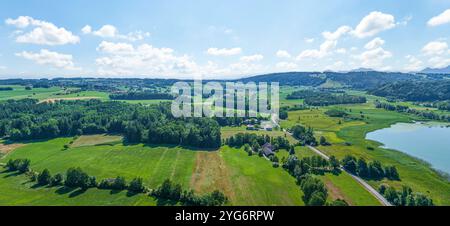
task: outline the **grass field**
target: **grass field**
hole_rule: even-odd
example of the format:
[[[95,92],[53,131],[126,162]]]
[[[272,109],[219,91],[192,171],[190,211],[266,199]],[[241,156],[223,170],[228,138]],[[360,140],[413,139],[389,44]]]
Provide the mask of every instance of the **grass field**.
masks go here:
[[[48,168],[52,174],[63,173],[70,167],[80,167],[90,175],[96,176],[97,180],[122,176],[129,180],[135,177],[142,177],[146,185],[151,188],[158,186],[167,178],[181,184],[185,188],[191,188],[200,193],[209,192],[214,189],[218,189],[224,192],[230,199],[230,204],[235,205],[303,205],[301,198],[301,192],[293,178],[281,169],[274,169],[268,160],[256,156],[250,157],[243,151],[226,147],[214,152],[197,151],[171,146],[158,146],[134,145],[126,146],[122,144],[110,145],[84,146],[92,137],[82,137],[77,141],[84,145],[63,150],[63,146],[71,141],[71,138],[61,138],[45,141],[34,142],[18,148],[3,158],[0,162],[5,163],[8,159],[27,158],[31,160],[31,168],[38,171]],[[124,191],[119,193],[94,189],[90,189],[81,195],[79,191],[66,191],[62,188],[35,188],[24,176],[1,172],[0,177],[0,190],[5,191],[0,194],[0,205],[156,205],[155,200],[140,195],[129,198]]]
[[[291,144],[296,144],[298,141],[290,135],[282,131],[278,130],[271,131],[259,130],[246,130],[246,126],[243,126],[239,127],[222,127],[221,130],[221,134],[223,139],[224,139],[228,138],[238,133],[253,133],[259,135],[268,135],[271,137],[277,137],[281,136],[282,137],[286,137]]]
[[[61,89],[57,87],[47,88],[35,88],[31,90],[26,90],[24,86],[9,85],[7,86],[0,86],[1,87],[10,87],[14,89],[11,91],[0,91],[0,100],[15,99],[31,98],[38,99],[44,99],[48,98],[53,94],[54,94],[58,93]]]
[[[335,106],[311,110],[289,112],[289,119],[281,122],[282,127],[288,127],[297,124],[313,127],[317,136],[324,136],[334,145],[330,146],[318,147],[328,155],[334,155],[341,158],[349,154],[369,160],[378,160],[387,165],[395,165],[400,173],[401,181],[390,181],[386,180],[378,181],[368,181],[372,186],[376,188],[382,183],[386,183],[399,188],[403,185],[409,186],[415,191],[423,193],[430,196],[439,205],[450,205],[450,183],[444,178],[432,169],[425,163],[398,151],[390,150],[379,148],[380,144],[373,141],[366,140],[365,136],[368,132],[387,127],[398,122],[408,122],[416,118],[407,115],[374,108],[373,103],[374,97],[370,97],[368,103],[355,105],[342,105],[337,108],[351,110],[351,115],[355,117],[360,117],[362,111],[363,119],[356,121],[346,121],[343,119],[327,117],[324,113],[327,109],[336,108]],[[376,149],[369,152],[368,147]],[[347,146],[345,142],[351,143],[351,146]],[[341,120],[341,124],[337,123]]]

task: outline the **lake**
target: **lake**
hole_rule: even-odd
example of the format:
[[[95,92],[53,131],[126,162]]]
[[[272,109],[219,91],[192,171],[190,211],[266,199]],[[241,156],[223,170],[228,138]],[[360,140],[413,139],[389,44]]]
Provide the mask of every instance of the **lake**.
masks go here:
[[[388,128],[381,129],[367,134],[366,139],[377,141],[384,144],[385,149],[386,148],[398,150],[423,160],[429,163],[436,169],[450,174],[450,127],[447,127],[448,124],[429,123],[397,123]]]

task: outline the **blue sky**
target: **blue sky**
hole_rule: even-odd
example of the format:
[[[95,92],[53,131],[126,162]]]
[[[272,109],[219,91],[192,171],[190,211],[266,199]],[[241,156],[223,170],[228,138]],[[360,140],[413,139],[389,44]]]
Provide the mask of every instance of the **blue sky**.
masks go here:
[[[267,1],[261,0],[232,1],[202,0],[190,1],[186,0],[142,1],[135,0],[119,1],[94,1],[6,0],[0,2],[0,78],[33,78],[66,76],[105,77],[124,77],[191,78],[198,75],[207,78],[229,78],[271,72],[296,71],[322,71],[326,70],[343,71],[364,67],[387,71],[417,71],[427,67],[440,68],[450,65],[450,0],[376,0]]]

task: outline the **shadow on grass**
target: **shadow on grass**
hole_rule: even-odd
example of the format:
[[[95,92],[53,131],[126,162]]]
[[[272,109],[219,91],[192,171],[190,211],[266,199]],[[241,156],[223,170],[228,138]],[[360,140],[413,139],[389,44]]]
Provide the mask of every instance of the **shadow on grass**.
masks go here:
[[[155,199],[157,200],[157,206],[174,206],[179,202],[171,200],[168,199],[159,198]]]
[[[88,189],[78,189],[76,190],[71,193],[70,192],[69,198],[74,198],[85,193],[87,190]]]
[[[57,194],[62,195],[67,194],[75,190],[77,188],[65,187],[67,186],[63,186],[59,188],[54,192]]]
[[[0,174],[6,174],[6,175],[2,177],[5,178],[6,178],[18,176],[24,174],[22,173],[17,171],[13,172],[8,171],[4,171]]]
[[[126,196],[128,197],[132,197],[137,195],[140,194],[135,192],[129,191],[127,191]]]
[[[210,152],[217,151],[221,148],[204,148],[188,146],[183,145],[169,144],[159,144],[141,143],[132,143],[124,141],[123,140],[123,145],[126,146],[132,146],[136,145],[143,144],[144,147],[155,148],[181,148],[190,151],[206,151]]]
[[[122,190],[110,190],[110,194],[113,195],[117,194],[122,192]]]

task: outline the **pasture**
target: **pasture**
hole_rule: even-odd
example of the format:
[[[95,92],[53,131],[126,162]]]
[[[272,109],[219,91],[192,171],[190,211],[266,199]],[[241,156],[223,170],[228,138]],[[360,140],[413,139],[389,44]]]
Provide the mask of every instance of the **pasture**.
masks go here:
[[[62,147],[70,142],[73,138],[61,138],[44,141],[37,141],[18,148],[3,158],[0,162],[4,163],[10,159],[27,158],[31,160],[31,168],[37,172],[47,169],[53,174],[64,173],[69,167],[80,167],[90,175],[95,176],[98,180],[123,176],[128,181],[136,177],[142,177],[147,187],[156,188],[166,179],[179,183],[186,189],[191,188],[200,193],[209,192],[215,189],[223,191],[230,199],[230,205],[303,205],[301,198],[301,192],[293,178],[281,169],[274,169],[268,160],[255,156],[250,157],[242,150],[233,149],[226,146],[217,151],[208,152],[194,150],[173,146],[148,146],[143,144],[133,145],[116,144],[102,145],[91,143],[94,137],[86,137],[82,136],[72,144],[70,148],[66,150]],[[79,190],[69,191],[61,187],[57,188],[37,187],[24,176],[12,173],[2,172],[0,176],[0,188],[4,191],[11,191],[0,194],[0,205],[156,205],[155,201],[150,197],[139,195],[128,197],[126,192],[113,192],[105,190],[92,189],[80,194]]]

